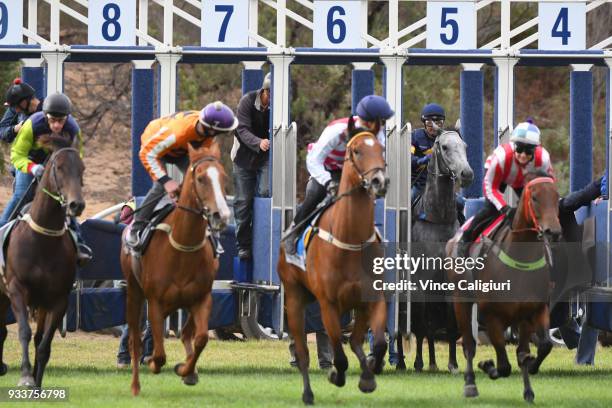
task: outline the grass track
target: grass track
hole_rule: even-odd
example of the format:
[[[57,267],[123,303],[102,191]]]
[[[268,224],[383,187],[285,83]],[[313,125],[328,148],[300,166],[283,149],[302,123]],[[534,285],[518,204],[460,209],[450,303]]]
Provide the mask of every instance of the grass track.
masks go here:
[[[45,406],[114,407],[130,406],[157,407],[224,406],[251,407],[301,406],[301,378],[297,371],[288,366],[287,342],[252,342],[240,343],[211,341],[201,357],[198,367],[200,382],[194,387],[184,386],[171,368],[184,357],[182,346],[175,338],[165,342],[169,362],[159,375],[150,374],[147,367],[141,371],[142,395],[134,399],[128,390],[132,371],[120,371],[114,368],[118,340],[110,337],[69,333],[66,339],[56,337],[44,383],[45,387],[68,387],[70,396],[68,403],[37,403],[37,407]],[[404,373],[398,373],[387,365],[383,374],[377,377],[378,388],[374,393],[366,395],[358,391],[358,363],[347,347],[350,365],[346,385],[340,389],[328,383],[325,374],[316,368],[310,371],[316,406],[437,407],[471,406],[475,407],[526,406],[522,399],[522,380],[517,370],[514,348],[509,346],[508,350],[513,369],[511,378],[492,381],[479,372],[476,377],[481,397],[474,400],[465,400],[462,396],[463,375],[452,376],[446,372],[416,374],[410,369]],[[531,378],[538,407],[612,407],[612,350],[599,348],[596,358],[597,368],[575,366],[573,362],[574,352],[556,347],[544,364],[540,374]],[[19,349],[15,331],[11,330],[5,346],[5,361],[9,366],[9,373],[0,379],[0,387],[13,386],[18,382]],[[483,346],[477,349],[477,361],[495,355],[492,348]],[[441,368],[446,366],[446,347],[438,346],[438,363]],[[458,361],[462,370],[465,365],[461,354]],[[314,344],[310,344],[311,357],[315,357]],[[27,406],[21,402],[16,406]]]

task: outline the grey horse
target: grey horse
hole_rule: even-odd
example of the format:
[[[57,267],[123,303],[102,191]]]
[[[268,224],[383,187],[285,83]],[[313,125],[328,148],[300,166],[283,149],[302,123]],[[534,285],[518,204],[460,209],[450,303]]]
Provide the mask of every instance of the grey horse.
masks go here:
[[[455,196],[456,186],[467,187],[472,183],[474,175],[466,157],[466,144],[457,131],[443,131],[437,138],[433,147],[432,156],[427,168],[428,174],[425,190],[421,199],[414,209],[411,239],[412,244],[412,256],[436,257],[445,258],[445,244],[456,232],[459,226]],[[411,304],[411,325],[417,341],[417,348],[414,366],[416,371],[421,371],[423,367],[422,349],[423,339],[427,336],[429,348],[429,370],[437,370],[434,345],[434,335],[437,329],[445,328],[449,346],[449,370],[454,373],[458,372],[456,357],[456,342],[459,336],[451,304],[444,301],[444,293],[428,291],[420,294]],[[443,269],[418,270],[414,276],[418,279],[430,279],[437,282],[445,281],[445,273]],[[404,352],[398,343],[398,353]],[[399,361],[404,361],[400,353]]]

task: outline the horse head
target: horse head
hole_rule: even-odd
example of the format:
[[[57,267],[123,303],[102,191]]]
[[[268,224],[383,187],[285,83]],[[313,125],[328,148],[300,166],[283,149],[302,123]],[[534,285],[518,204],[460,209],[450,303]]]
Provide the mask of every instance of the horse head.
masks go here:
[[[466,145],[457,131],[451,130],[445,130],[437,138],[434,145],[433,160],[431,160],[429,166],[435,166],[435,168],[427,170],[435,174],[442,176],[450,176],[454,181],[458,179],[461,187],[468,187],[473,181],[474,173],[467,160]]]
[[[522,193],[517,215],[515,218],[515,223],[520,222],[520,219],[524,219],[528,229],[532,229],[546,239],[555,242],[559,240],[562,234],[562,229],[559,220],[559,196],[555,182],[548,174],[542,171],[528,173],[525,178],[526,184]]]
[[[347,130],[348,134],[348,141],[346,150],[345,161],[351,164],[354,171],[352,184],[359,184],[367,191],[370,196],[377,197],[385,197],[389,180],[385,173],[384,149],[377,139],[375,134],[369,130],[364,128],[356,128],[352,117],[350,117]]]
[[[230,211],[225,198],[225,188],[227,176],[220,160],[221,156],[219,145],[215,142],[209,147],[202,147],[197,149],[189,145],[190,170],[191,176],[191,190],[199,207],[198,211],[206,218],[211,228],[218,231],[223,230],[228,223],[230,218]]]
[[[76,136],[72,142],[61,136],[55,135],[45,135],[38,140],[39,144],[52,152],[47,164],[39,187],[63,207],[67,208],[68,215],[73,216],[80,216],[85,207],[85,203],[82,193],[84,165],[77,147],[78,141]]]

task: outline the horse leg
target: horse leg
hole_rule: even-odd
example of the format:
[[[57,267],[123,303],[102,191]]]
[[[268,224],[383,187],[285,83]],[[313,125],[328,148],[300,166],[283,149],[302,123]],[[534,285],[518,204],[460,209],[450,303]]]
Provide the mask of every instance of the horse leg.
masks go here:
[[[536,332],[537,338],[537,355],[535,361],[529,366],[529,374],[534,375],[538,373],[540,365],[552,350],[553,345],[549,335],[549,314],[548,307],[545,307],[543,312],[541,314],[539,320],[538,328]]]
[[[333,363],[334,367],[328,371],[328,380],[333,384],[339,387],[345,386],[345,373],[348,367],[348,360],[342,347],[341,337],[340,314],[336,306],[329,302],[320,300],[321,314],[325,329],[330,339],[330,343],[333,351],[334,359]]]
[[[420,332],[415,332],[416,344],[416,349],[414,365],[415,372],[419,373],[423,371],[424,364],[423,361],[423,346],[424,334]]]
[[[400,332],[396,338],[397,345],[396,343],[396,345],[398,361],[397,360],[396,370],[403,371],[407,370],[406,369],[406,365],[404,359],[403,341],[403,337],[401,333]]]
[[[449,352],[448,369],[451,374],[458,374],[459,372],[456,354],[456,344],[459,337],[456,320],[452,309],[452,305],[448,304],[447,307],[447,339],[449,343]]]
[[[3,362],[3,355],[4,343],[7,336],[6,322],[6,318],[10,304],[10,300],[4,294],[0,293],[0,377],[6,374],[8,370],[8,366]]]
[[[435,354],[435,337],[433,331],[434,330],[428,330],[427,339],[428,343],[429,361],[429,371],[435,372],[438,371]]]
[[[369,361],[370,367],[374,374],[379,374],[382,372],[384,361],[384,357],[387,350],[387,343],[385,337],[385,331],[387,320],[387,312],[385,300],[380,300],[370,304],[370,326],[374,336],[373,353],[373,360]]]
[[[500,321],[496,317],[489,315],[486,320],[487,332],[491,342],[495,349],[497,358],[497,368],[492,360],[487,360],[479,362],[478,367],[490,376],[490,378],[495,380],[500,377],[508,377],[511,372],[511,368],[505,347],[505,340],[504,333],[505,329]]]
[[[359,388],[362,392],[366,393],[373,392],[376,388],[376,384],[374,375],[367,363],[367,358],[362,347],[365,335],[368,328],[369,314],[367,308],[360,308],[355,311],[355,324],[350,339],[350,345],[352,350],[357,357],[359,361],[362,372],[360,377]]]
[[[36,371],[34,372],[37,387],[42,387],[42,381],[45,369],[50,358],[51,350],[51,344],[56,330],[64,316],[68,303],[68,297],[59,300],[52,310],[43,312],[44,316],[44,329],[42,337],[36,347],[35,357],[36,365],[35,363]],[[38,319],[41,323],[42,319]]]
[[[185,351],[187,359],[193,354],[193,341],[195,328],[194,325],[193,315],[194,314],[190,313],[187,320],[182,329],[181,338]]]
[[[189,334],[193,339],[193,351],[191,355],[187,355],[186,362],[175,366],[175,373],[183,378],[184,385],[195,385],[198,381],[198,376],[196,370],[196,364],[199,357],[206,345],[209,339],[208,332],[208,322],[212,306],[212,294],[208,292],[200,303],[192,307],[190,313],[192,324],[192,328],[187,329],[193,333]]]
[[[314,395],[311,388],[308,371],[310,362],[305,333],[305,317],[304,313],[305,303],[305,295],[304,290],[298,283],[285,281],[285,304],[289,330],[294,340],[296,361],[303,378],[303,390],[302,399],[304,404],[311,405],[314,403]]]
[[[529,372],[530,366],[534,363],[535,359],[530,353],[529,343],[533,329],[529,322],[522,322],[519,326],[519,344],[516,351],[518,364],[521,370],[524,386],[524,391],[523,396],[525,400],[530,403],[534,402],[535,395],[531,386],[529,376]]]
[[[129,346],[131,358],[132,370],[132,375],[131,390],[134,397],[140,393],[139,368],[141,345],[141,322],[144,297],[142,289],[131,274],[128,279],[127,290],[126,319],[128,324],[129,340]]]
[[[29,344],[32,334],[28,319],[28,309],[23,294],[25,291],[14,278],[9,285],[10,286],[9,293],[11,294],[10,299],[14,315],[18,323],[18,335],[22,350],[21,377],[18,383],[18,386],[34,386],[35,382],[32,373],[32,368],[29,357]]]
[[[155,300],[151,299],[148,304],[148,319],[151,327],[151,331],[153,339],[153,352],[152,357],[148,364],[152,373],[156,374],[160,373],[162,366],[166,364],[166,355],[164,347],[164,316],[161,309],[161,305]]]
[[[34,342],[35,350],[37,350],[42,339],[44,332],[46,313],[45,309],[39,308],[36,312],[37,322],[36,331],[34,335]],[[38,365],[39,361],[36,352],[35,355],[35,359],[33,371],[33,375],[36,376],[38,371]]]
[[[458,302],[453,303],[455,314],[458,327],[463,339],[462,345],[464,356],[466,359],[466,368],[464,376],[464,396],[469,398],[478,396],[478,390],[475,381],[475,374],[473,368],[473,361],[475,356],[476,346],[476,342],[473,336],[471,324],[472,310],[472,303]]]

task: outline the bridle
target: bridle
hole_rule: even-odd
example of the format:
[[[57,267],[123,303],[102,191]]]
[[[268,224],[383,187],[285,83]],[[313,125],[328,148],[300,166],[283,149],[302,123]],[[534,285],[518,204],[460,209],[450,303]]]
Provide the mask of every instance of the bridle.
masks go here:
[[[550,177],[537,177],[526,184],[523,196],[523,201],[522,205],[524,214],[526,214],[528,220],[534,226],[526,228],[517,230],[513,230],[514,233],[518,232],[529,231],[533,231],[537,233],[538,239],[542,240],[544,235],[534,209],[531,201],[532,192],[531,187],[538,184],[549,183],[553,183],[554,185],[554,180]]]
[[[431,173],[433,175],[437,177],[447,177],[451,179],[453,183],[458,179],[454,171],[452,170],[441,151],[441,146],[439,140],[439,135],[434,144],[434,149],[436,160],[436,166],[435,171]],[[441,163],[444,167],[440,169],[440,163]]]
[[[354,158],[353,144],[356,140],[361,139],[365,137],[369,137],[376,141],[375,135],[368,131],[362,131],[351,137],[351,138],[347,144],[345,157],[344,161],[350,163],[353,167],[357,173],[359,177],[359,184],[355,187],[340,196],[339,197],[351,194],[355,191],[361,188],[368,190],[371,184],[371,182],[365,177],[370,174],[377,171],[385,171],[386,163],[384,168],[379,166],[371,168],[366,171],[362,171],[357,164]]]
[[[204,202],[200,196],[196,187],[197,180],[196,179],[196,171],[199,166],[207,162],[215,162],[220,163],[219,159],[214,156],[204,156],[192,164],[189,169],[191,173],[192,178],[191,187],[192,192],[196,199],[199,209],[197,209],[177,204],[177,208],[191,213],[203,218],[208,222],[209,228],[214,229],[209,221],[210,215],[210,209],[204,203]]]
[[[64,195],[61,190],[60,185],[58,181],[56,167],[56,160],[60,153],[67,152],[72,152],[78,155],[80,154],[76,148],[70,147],[66,147],[58,150],[53,153],[50,159],[51,165],[50,169],[51,175],[52,180],[55,185],[56,192],[50,192],[47,188],[43,187],[41,189],[44,193],[54,200],[58,202],[62,208],[66,208],[66,200]]]

